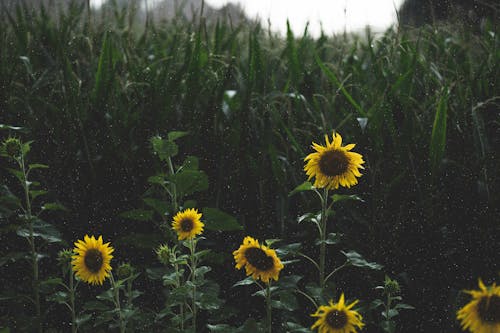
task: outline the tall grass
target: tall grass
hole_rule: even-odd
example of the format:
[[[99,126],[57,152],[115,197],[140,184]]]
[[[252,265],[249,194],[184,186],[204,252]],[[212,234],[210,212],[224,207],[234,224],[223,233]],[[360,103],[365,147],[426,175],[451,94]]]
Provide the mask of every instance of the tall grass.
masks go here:
[[[289,191],[304,180],[302,163],[311,141],[321,141],[323,133],[338,130],[366,156],[367,169],[359,187],[366,202],[339,213],[338,228],[351,230],[349,242],[372,253],[375,259],[404,280],[409,303],[417,306],[421,320],[407,318],[406,327],[436,331],[446,329],[438,318],[455,316],[447,293],[480,275],[493,277],[498,269],[499,246],[493,235],[498,234],[499,160],[500,50],[496,26],[488,26],[475,35],[457,26],[426,27],[418,29],[390,29],[378,36],[367,30],[364,35],[311,37],[306,33],[295,37],[289,28],[286,38],[280,38],[255,24],[232,26],[229,22],[205,23],[203,17],[137,26],[132,13],[111,7],[101,13],[93,12],[90,26],[83,6],[74,1],[54,18],[54,8],[32,9],[20,6],[11,12],[3,11],[0,26],[0,123],[26,127],[35,141],[33,152],[39,152],[52,166],[46,181],[71,210],[64,232],[74,238],[98,228],[122,236],[130,232],[141,232],[148,228],[117,219],[117,213],[136,207],[152,170],[148,137],[177,129],[191,132],[184,142],[188,154],[197,155],[210,178],[210,192],[202,199],[236,215],[250,234],[272,234],[290,240],[312,232],[294,222],[308,196],[288,198]]]

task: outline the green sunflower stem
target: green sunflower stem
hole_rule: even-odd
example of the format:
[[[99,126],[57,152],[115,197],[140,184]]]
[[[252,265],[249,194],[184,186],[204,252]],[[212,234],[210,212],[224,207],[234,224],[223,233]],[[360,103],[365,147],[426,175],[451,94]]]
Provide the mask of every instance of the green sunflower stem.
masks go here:
[[[272,331],[272,312],[271,295],[271,291],[270,287],[271,285],[271,281],[269,281],[266,285],[266,301],[267,315],[267,319],[268,333],[271,333]]]
[[[69,269],[69,294],[70,298],[71,318],[72,321],[71,328],[72,333],[76,333],[77,331],[76,319],[75,298],[75,294],[76,288],[74,284],[74,277],[72,268],[70,263],[70,265],[68,265]]]
[[[325,276],[326,251],[326,228],[327,224],[328,196],[328,190],[326,187],[323,192],[322,199],[322,205],[320,227],[320,247],[319,270],[319,284],[321,289],[324,290],[326,281]]]
[[[195,251],[196,243],[195,241],[192,237],[189,242],[190,246],[191,268],[192,272],[191,277],[191,281],[193,286],[192,293],[192,314],[193,316],[192,321],[193,331],[196,332],[197,309],[196,304],[196,277],[195,275],[197,263],[195,255]]]
[[[184,329],[184,304],[180,304],[179,307],[180,315],[181,319],[179,325],[182,332]],[[175,263],[174,268],[175,266],[177,284],[177,288],[181,286],[181,276],[179,270],[179,265],[176,263]],[[177,262],[176,261],[176,257],[174,252],[174,254],[174,262]]]
[[[172,200],[173,208],[174,213],[178,211],[179,207],[178,206],[177,197],[177,193],[176,186],[175,182],[171,184],[172,189],[171,194],[172,192],[171,196]],[[175,172],[172,161],[170,157],[168,157],[167,162],[169,169],[171,175],[173,176],[175,173]]]
[[[114,295],[114,300],[117,312],[118,312],[119,317],[119,321],[120,333],[125,333],[126,329],[126,325],[123,319],[123,314],[121,308],[120,302],[119,287],[117,286],[113,276],[111,272],[110,276],[110,280],[112,287]]]
[[[37,331],[41,333],[42,332],[41,319],[40,297],[39,288],[39,277],[38,256],[36,252],[34,233],[32,210],[29,191],[29,183],[27,178],[27,174],[24,157],[24,151],[19,158],[18,163],[20,168],[23,173],[23,180],[22,184],[25,196],[26,206],[26,219],[28,220],[29,232],[29,242],[31,254],[32,261],[33,281],[33,286],[34,302],[36,315],[36,319]]]

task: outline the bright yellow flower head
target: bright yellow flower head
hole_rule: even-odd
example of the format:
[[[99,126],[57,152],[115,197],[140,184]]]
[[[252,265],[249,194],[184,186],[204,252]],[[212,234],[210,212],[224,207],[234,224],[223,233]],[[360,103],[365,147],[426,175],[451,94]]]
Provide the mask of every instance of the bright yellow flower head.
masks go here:
[[[172,224],[172,228],[176,231],[179,240],[192,239],[203,232],[204,224],[200,220],[202,214],[198,213],[197,209],[190,208],[180,212],[179,212],[174,216]]]
[[[349,305],[345,304],[344,294],[342,294],[338,302],[339,303],[334,303],[331,299],[328,306],[320,306],[315,313],[310,316],[318,317],[318,319],[311,328],[312,330],[317,329],[319,333],[355,333],[365,325],[362,322],[362,316],[356,311],[350,309],[358,303],[358,299]]]
[[[78,278],[90,284],[97,285],[97,284],[102,285],[105,279],[109,276],[112,269],[109,261],[114,257],[110,254],[115,250],[107,243],[103,244],[102,235],[97,239],[93,236],[85,235],[84,240],[78,240],[75,244],[73,251],[75,253],[72,257],[72,268]]]
[[[358,183],[356,176],[361,178],[360,168],[365,169],[362,165],[364,163],[362,155],[350,151],[355,147],[355,143],[342,146],[342,138],[340,134],[334,132],[330,143],[328,135],[325,135],[325,146],[319,145],[313,142],[312,147],[316,152],[309,154],[305,159],[306,163],[304,169],[310,181],[314,176],[314,186],[318,188],[337,189],[341,186],[350,187]]]
[[[248,236],[243,239],[243,244],[236,250],[233,253],[237,269],[245,268],[247,276],[252,276],[255,280],[260,279],[267,284],[271,278],[277,281],[279,276],[280,271],[284,266],[274,250],[259,244],[259,242],[251,237]]]
[[[486,287],[483,282],[479,280],[479,290],[464,291],[472,296],[472,300],[457,312],[457,319],[461,321],[461,325],[464,330],[468,330],[473,333],[495,333],[500,332],[500,287],[493,284],[492,286]]]

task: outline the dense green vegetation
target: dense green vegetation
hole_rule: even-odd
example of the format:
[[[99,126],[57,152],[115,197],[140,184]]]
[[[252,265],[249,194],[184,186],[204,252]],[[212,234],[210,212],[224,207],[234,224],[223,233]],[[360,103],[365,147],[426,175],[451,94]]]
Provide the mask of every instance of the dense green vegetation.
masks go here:
[[[206,240],[222,256],[214,269],[223,297],[233,297],[232,306],[252,303],[249,292],[223,291],[239,279],[230,254],[246,235],[313,244],[315,228],[297,222],[298,215],[319,209],[312,194],[288,194],[305,179],[303,158],[309,153],[311,142],[322,142],[324,134],[336,130],[364,156],[366,168],[358,186],[352,189],[340,189],[338,193],[359,195],[365,202],[353,201],[340,206],[331,222],[344,237],[344,243],[385,267],[383,271],[401,282],[403,299],[417,308],[411,314],[402,312],[399,324],[402,332],[459,332],[454,313],[463,302],[460,290],[474,287],[479,276],[489,282],[498,279],[500,176],[498,171],[500,147],[500,42],[495,25],[487,24],[476,34],[455,25],[430,26],[417,29],[392,28],[382,34],[309,37],[306,30],[302,36],[294,36],[291,31],[282,39],[256,24],[233,26],[228,22],[205,23],[204,17],[138,26],[126,8],[88,14],[81,5],[74,4],[54,17],[50,8],[35,12],[21,6],[11,13],[2,12],[0,22],[0,123],[24,128],[22,132],[1,128],[2,139],[10,135],[21,136],[24,141],[32,140],[31,159],[51,166],[36,175],[52,198],[67,207],[69,211],[51,216],[52,223],[61,231],[68,246],[87,233],[103,236],[122,246],[116,262],[128,258],[140,271],[157,264],[153,250],[162,242],[151,223],[124,218],[123,212],[146,207],[141,199],[149,187],[147,180],[163,167],[152,153],[150,137],[183,130],[190,134],[179,139],[179,164],[190,154],[199,157],[199,166],[208,176],[209,190],[196,195],[200,207],[216,207],[234,216],[245,231],[209,232]],[[385,277],[381,272],[366,274],[347,270],[338,276],[336,283],[358,295],[374,296],[373,287]],[[29,286],[30,276],[3,259],[1,270],[3,288],[9,289],[22,280]],[[2,256],[20,246],[8,218],[1,214]],[[142,276],[142,289],[153,295],[140,301],[149,308],[162,301],[155,298],[155,285]],[[54,259],[48,258],[41,272],[47,276],[58,273]],[[3,158],[0,182],[13,188],[14,177],[5,171]],[[313,309],[309,306],[299,317],[306,327]],[[235,322],[243,322],[246,317],[237,311]],[[47,248],[54,256],[64,246]],[[3,314],[9,303],[0,303]],[[47,316],[58,317],[54,309]]]

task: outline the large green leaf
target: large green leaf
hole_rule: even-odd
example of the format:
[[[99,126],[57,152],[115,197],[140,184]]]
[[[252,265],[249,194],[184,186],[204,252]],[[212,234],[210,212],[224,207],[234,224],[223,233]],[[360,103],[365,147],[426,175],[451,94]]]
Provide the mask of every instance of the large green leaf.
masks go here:
[[[179,198],[198,192],[203,191],[208,189],[208,177],[203,171],[199,170],[182,170],[175,174],[168,177],[176,186],[177,194]]]
[[[383,266],[375,262],[368,262],[362,255],[355,251],[351,250],[347,252],[341,251],[347,258],[347,259],[353,266],[372,269],[375,270],[379,270],[383,268]]]
[[[299,185],[293,190],[289,193],[289,196],[291,196],[297,193],[305,191],[310,191],[314,190],[315,187],[313,186],[311,182],[307,181]]]
[[[446,141],[447,115],[448,92],[446,89],[441,95],[439,99],[434,120],[430,144],[430,152],[429,154],[431,170],[434,176],[441,163],[441,161],[444,155]]]
[[[39,219],[35,219],[33,223],[33,237],[37,237],[43,239],[49,243],[53,243],[62,242],[62,237],[60,232],[52,225]],[[16,231],[17,235],[24,238],[29,238],[31,233],[28,227],[23,227]]]
[[[158,136],[155,136],[150,139],[154,151],[158,156],[161,160],[166,161],[169,157],[173,157],[177,155],[178,151],[178,147],[176,143],[172,141],[164,139]]]
[[[237,222],[236,218],[216,208],[210,208],[206,207],[202,209],[203,216],[202,218],[205,224],[205,228],[209,230],[228,231],[241,230],[244,228]]]
[[[110,92],[114,77],[116,65],[119,58],[119,53],[115,47],[109,33],[104,36],[101,52],[99,59],[97,71],[95,77],[95,81],[94,88],[92,92],[92,99],[94,103],[103,103]]]

